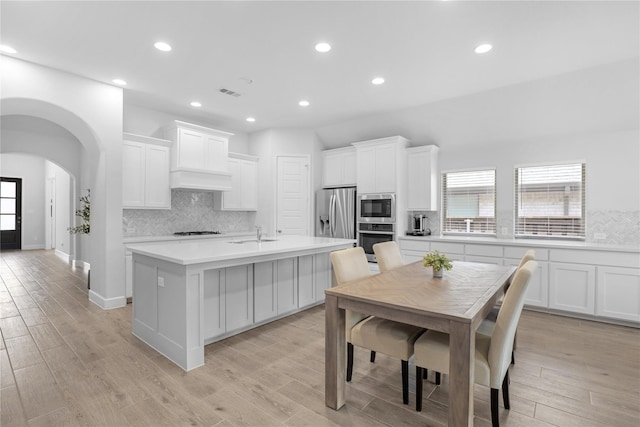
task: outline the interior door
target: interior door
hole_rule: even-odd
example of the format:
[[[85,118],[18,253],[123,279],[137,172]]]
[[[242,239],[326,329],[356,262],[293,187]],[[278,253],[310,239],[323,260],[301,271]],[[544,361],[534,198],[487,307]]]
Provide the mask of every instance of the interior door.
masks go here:
[[[0,180],[0,249],[21,249],[21,184],[22,180],[19,178],[8,178],[2,177]]]
[[[310,215],[309,160],[307,156],[279,156],[277,159],[277,179],[276,230],[285,234],[296,235],[310,235]]]

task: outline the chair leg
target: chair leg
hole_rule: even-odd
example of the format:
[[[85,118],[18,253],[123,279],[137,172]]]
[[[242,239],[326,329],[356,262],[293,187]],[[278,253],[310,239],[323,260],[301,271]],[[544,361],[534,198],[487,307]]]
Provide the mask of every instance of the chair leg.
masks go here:
[[[435,375],[435,383],[436,385],[440,385],[441,383],[441,374],[440,372],[436,372]]]
[[[420,412],[422,409],[422,403],[423,383],[423,379],[426,375],[427,370],[425,369],[423,374],[423,368],[416,366],[416,411]]]
[[[408,361],[404,360],[401,361],[402,379],[402,385],[403,401],[404,405],[409,403],[408,380]]]
[[[491,411],[492,427],[499,427],[498,407],[499,391],[498,389],[491,388]]]
[[[375,362],[376,353],[375,351],[371,351],[370,358],[370,362],[373,363]]]
[[[428,369],[422,368],[421,368],[423,371],[423,380],[427,380],[428,376]]]
[[[346,381],[351,383],[353,368],[354,347],[352,343],[347,343],[347,376]]]
[[[505,409],[510,409],[509,390],[509,373],[507,369],[502,385],[502,389],[504,405]]]
[[[515,359],[514,352],[512,349],[511,358],[511,364],[514,365],[515,363]]]

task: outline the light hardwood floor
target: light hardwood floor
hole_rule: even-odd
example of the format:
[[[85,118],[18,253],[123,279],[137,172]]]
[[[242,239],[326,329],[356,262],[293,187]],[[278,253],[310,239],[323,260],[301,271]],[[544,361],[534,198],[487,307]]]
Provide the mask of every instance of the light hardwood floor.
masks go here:
[[[0,426],[22,426],[90,425],[95,426],[155,425],[344,426],[381,426],[446,425],[447,416],[447,376],[439,387],[430,380],[425,384],[423,412],[415,413],[415,394],[410,393],[410,406],[402,405],[399,361],[378,354],[375,365],[368,362],[368,352],[357,348],[353,381],[347,385],[347,405],[338,412],[324,406],[324,311],[320,306],[206,347],[205,366],[186,373],[131,335],[131,306],[105,312],[88,301],[85,274],[74,270],[49,251],[2,252],[0,262],[0,327],[3,335],[0,344]],[[520,322],[515,366],[511,368],[511,411],[499,407],[502,426],[637,426],[640,422],[640,331],[636,329],[525,311]],[[490,426],[489,389],[475,386],[475,426]]]

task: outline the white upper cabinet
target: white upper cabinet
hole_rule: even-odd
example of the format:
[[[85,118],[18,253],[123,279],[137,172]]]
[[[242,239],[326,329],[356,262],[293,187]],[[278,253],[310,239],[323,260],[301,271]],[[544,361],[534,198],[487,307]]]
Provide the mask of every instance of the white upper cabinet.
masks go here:
[[[229,153],[228,165],[231,176],[231,190],[222,192],[215,193],[214,200],[214,208],[220,210],[257,211],[258,197],[257,189],[258,181],[258,158],[256,157],[237,153]]]
[[[400,173],[405,173],[403,169],[404,168],[405,150],[408,140],[399,136],[384,138],[375,140],[359,142],[353,144],[356,148],[357,168],[356,166],[358,192],[361,194],[374,193],[397,193],[401,184]]]
[[[173,142],[171,149],[171,171],[170,178],[171,188],[180,188],[209,191],[227,191],[231,189],[231,175],[228,170],[228,140],[232,133],[225,132],[179,121],[174,121],[171,125],[165,128],[165,136]]]
[[[407,148],[407,209],[411,211],[437,211],[438,153],[439,147],[432,145]]]
[[[123,137],[123,208],[144,209],[171,209],[171,196],[169,180],[170,147],[171,141],[125,133]]]
[[[328,188],[356,186],[356,149],[353,147],[346,147],[337,149],[323,151],[323,187]]]

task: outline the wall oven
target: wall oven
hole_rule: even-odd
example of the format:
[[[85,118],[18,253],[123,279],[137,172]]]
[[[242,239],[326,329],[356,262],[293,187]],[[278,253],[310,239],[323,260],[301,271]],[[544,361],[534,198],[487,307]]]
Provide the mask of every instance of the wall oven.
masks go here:
[[[363,248],[369,262],[377,262],[374,254],[373,245],[383,242],[391,241],[395,240],[395,224],[391,223],[365,223],[358,223],[358,246]]]
[[[358,195],[357,212],[358,222],[363,223],[395,223],[396,219],[396,211],[395,194],[388,193],[384,194],[368,194]]]

